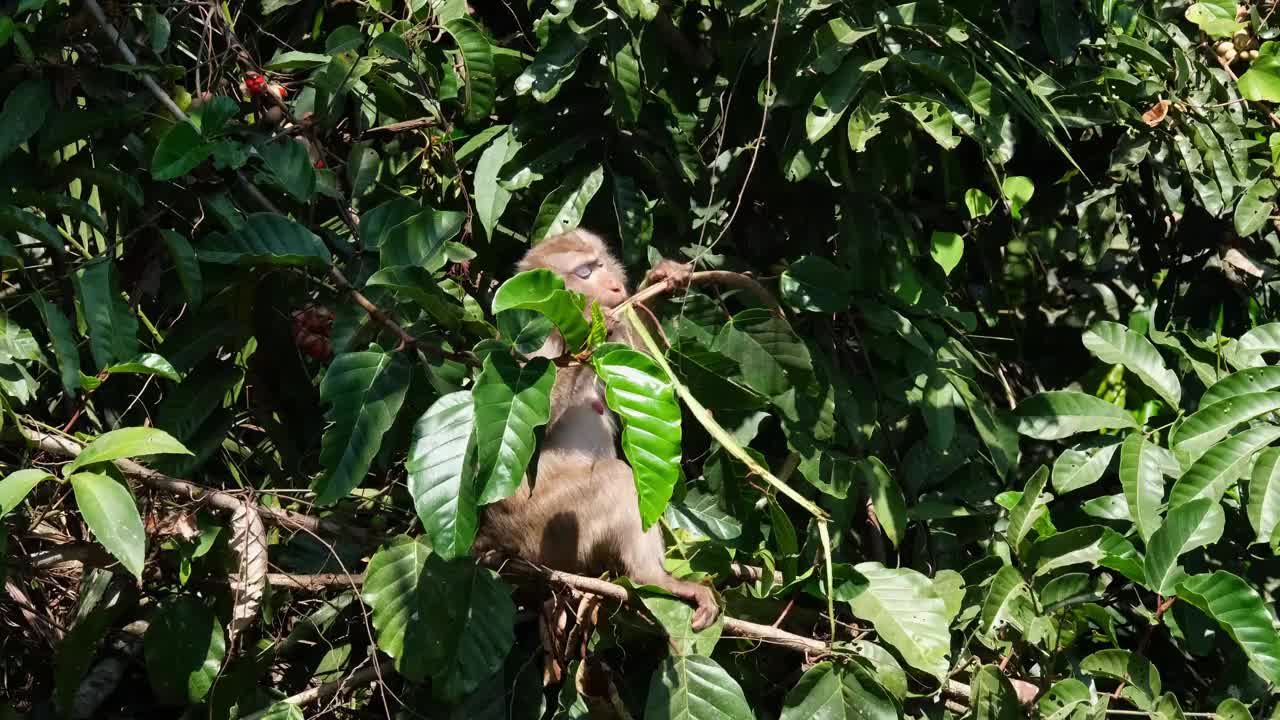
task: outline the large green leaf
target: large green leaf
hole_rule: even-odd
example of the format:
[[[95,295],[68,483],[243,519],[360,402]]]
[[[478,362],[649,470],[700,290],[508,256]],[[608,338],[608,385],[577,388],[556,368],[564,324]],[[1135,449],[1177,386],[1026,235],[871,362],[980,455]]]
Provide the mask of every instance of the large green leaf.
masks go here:
[[[70,475],[69,480],[73,488],[77,506],[86,523],[96,539],[136,577],[140,579],[146,555],[146,536],[137,507],[128,489],[118,481],[106,475],[94,473],[77,473]]]
[[[1175,450],[1195,454],[1205,451],[1227,435],[1236,426],[1258,417],[1280,410],[1280,392],[1257,392],[1236,395],[1202,408],[1187,418],[1172,434],[1171,445]]]
[[[358,228],[362,247],[368,250],[378,250],[389,235],[391,230],[401,223],[423,211],[422,206],[414,200],[404,197],[397,197],[368,210],[361,215]]]
[[[633,469],[643,527],[647,528],[664,513],[680,474],[681,446],[681,414],[673,383],[663,370],[646,354],[630,349],[616,349],[593,361],[595,368],[606,384],[606,400],[608,405],[621,419],[623,424],[622,441],[623,450]]]
[[[571,23],[562,23],[551,30],[551,36],[528,67],[514,81],[513,88],[518,95],[531,94],[538,103],[547,103],[557,95],[565,82],[576,72],[580,58],[590,41],[590,35]]]
[[[902,489],[883,463],[877,457],[871,456],[859,462],[857,466],[863,480],[866,493],[876,513],[878,521],[896,549],[904,539],[907,521],[906,504]]]
[[[482,29],[471,19],[463,17],[450,20],[444,24],[445,30],[451,34],[459,47],[464,73],[465,121],[471,123],[484,121],[489,115],[494,103],[496,88],[493,50]]]
[[[1065,530],[1035,541],[1027,560],[1036,567],[1035,576],[1041,576],[1076,565],[1096,565],[1116,570],[1135,582],[1146,583],[1142,559],[1132,544],[1122,535],[1108,527],[1093,525]]]
[[[460,212],[426,209],[402,221],[388,230],[380,245],[380,265],[384,268],[399,266],[419,266],[433,272],[443,267],[447,259],[445,252],[446,243],[458,234],[465,220],[465,214]]]
[[[1260,426],[1246,430],[1215,445],[1196,460],[1190,468],[1175,483],[1170,491],[1168,504],[1171,509],[1196,498],[1207,497],[1216,503],[1221,499],[1227,487],[1239,477],[1246,468],[1254,455],[1280,437],[1280,426]]]
[[[329,505],[343,498],[362,482],[380,448],[384,436],[391,427],[399,411],[409,384],[410,368],[404,354],[375,351],[347,353],[336,357],[328,368],[320,385],[320,398],[331,406],[328,418],[334,422],[325,432],[322,441],[320,460],[325,471],[313,484],[317,504]]]
[[[1133,432],[1125,441],[1121,450],[1120,469],[1120,478],[1130,515],[1144,541],[1150,538],[1160,523],[1159,512],[1164,494],[1164,481],[1158,453],[1159,447],[1147,439],[1142,432]]]
[[[780,279],[781,298],[794,308],[811,312],[824,313],[840,312],[849,309],[851,288],[848,273],[824,257],[807,255],[793,262]]]
[[[246,217],[242,225],[229,233],[208,238],[198,250],[199,259],[203,262],[238,265],[273,265],[323,267],[331,260],[330,253],[319,237],[301,225],[286,217],[271,213],[256,213]]]
[[[1280,322],[1271,322],[1254,328],[1243,335],[1230,347],[1230,356],[1233,362],[1239,367],[1257,366],[1263,364],[1263,354],[1280,352]]]
[[[973,720],[1017,720],[1024,717],[1017,695],[1004,672],[997,665],[983,665],[973,676],[971,682],[970,704],[973,709]]]
[[[139,354],[137,318],[120,291],[114,263],[106,259],[98,259],[85,265],[77,275],[77,285],[91,343],[90,345],[95,364],[100,367],[131,359]]]
[[[1238,78],[1237,85],[1242,97],[1251,101],[1280,102],[1280,43],[1266,42],[1258,50],[1258,56],[1250,65],[1248,71]],[[1222,34],[1230,34],[1236,31],[1225,32],[1233,25],[1237,28],[1241,27],[1241,23],[1235,22],[1235,17],[1225,18],[1215,18],[1216,24],[1212,27]],[[1186,11],[1190,20],[1193,10],[1202,11],[1217,7],[1213,2],[1198,2]]]
[[[1019,433],[1043,440],[1055,440],[1079,433],[1103,429],[1137,427],[1137,422],[1124,409],[1097,397],[1074,391],[1050,391],[1037,394],[1021,402],[1016,409]]]
[[[492,309],[494,314],[514,309],[523,309],[535,311],[549,318],[557,327],[570,351],[576,352],[582,348],[586,342],[589,328],[583,314],[585,305],[582,296],[566,290],[562,278],[551,270],[537,269],[519,273],[502,284],[494,295]]]
[[[583,169],[570,175],[556,188],[545,197],[537,213],[533,230],[530,236],[534,243],[578,227],[584,217],[587,206],[603,184],[603,166],[597,165],[589,169]]]
[[[548,421],[550,408],[550,395],[556,375],[555,366],[542,357],[521,365],[506,353],[492,353],[485,358],[483,369],[473,389],[478,500],[482,505],[495,502],[511,495],[519,485],[534,451],[535,431]]]
[[[1174,409],[1178,408],[1181,398],[1181,387],[1176,374],[1168,369],[1155,347],[1144,337],[1115,322],[1101,321],[1091,326],[1082,336],[1083,344],[1101,360],[1108,363],[1122,365],[1160,395]]]
[[[741,366],[742,379],[748,387],[770,397],[781,395],[794,385],[804,386],[813,376],[813,363],[807,348],[797,336],[787,321],[762,308],[754,308],[738,313],[717,335],[713,349],[735,359]]]
[[[288,136],[281,139],[258,146],[258,151],[272,180],[296,200],[303,203],[308,202],[316,190],[317,176],[308,152],[302,142]]]
[[[163,430],[145,427],[129,427],[105,433],[83,448],[77,457],[63,469],[64,476],[69,476],[80,468],[96,463],[113,461],[124,458],[134,458],[162,454],[192,454],[185,446]]]
[[[812,666],[786,695],[780,720],[892,720],[899,717],[900,710],[894,697],[877,681],[876,677],[858,662],[836,663],[825,661]]]
[[[946,672],[948,667],[947,657],[950,649],[949,625],[946,605],[926,576],[907,568],[892,569],[875,562],[863,562],[853,568],[868,580],[867,587],[848,602],[855,616],[872,623],[882,640],[895,648],[909,665],[941,678]]]
[[[1274,199],[1277,191],[1276,183],[1266,178],[1259,178],[1253,182],[1241,196],[1235,208],[1233,222],[1238,235],[1246,237],[1258,232],[1267,222],[1275,209]],[[1275,78],[1280,81],[1280,74]]]
[[[1026,535],[1040,518],[1047,512],[1048,500],[1041,496],[1048,482],[1050,474],[1047,467],[1041,466],[1027,482],[1018,503],[1010,510],[1008,526],[1006,534],[1010,547],[1017,551]]]
[[[71,323],[59,307],[49,302],[41,295],[37,294],[34,299],[49,334],[52,346],[58,365],[63,390],[67,397],[76,397],[80,388],[80,355]]]
[[[1083,673],[1110,678],[1126,683],[1127,687],[1124,693],[1127,698],[1140,708],[1151,708],[1161,691],[1161,679],[1158,669],[1150,661],[1135,653],[1121,649],[1107,649],[1092,654],[1081,661],[1080,669]]]
[[[652,677],[645,707],[645,717],[675,720],[751,720],[754,715],[738,683],[719,665],[712,659],[698,655],[671,655],[664,660]]]
[[[440,397],[416,422],[412,431],[408,456],[405,462],[409,494],[435,551],[446,559],[464,556],[470,549],[478,524],[477,497],[474,470],[467,462],[475,419],[471,392],[459,391]]]
[[[157,145],[151,161],[151,174],[153,179],[157,181],[173,180],[187,174],[209,158],[213,151],[214,144],[205,141],[194,127],[185,122],[178,122],[171,127]]]
[[[3,108],[0,112],[0,162],[4,161],[10,154],[29,139],[45,124],[46,116],[54,106],[54,96],[52,84],[48,79],[32,77],[17,85],[6,97]]]
[[[1006,624],[1010,624],[1021,632],[1026,630],[1034,616],[1034,608],[1031,601],[1030,589],[1019,571],[1012,566],[1003,565],[989,584],[986,597],[982,605],[980,615],[981,620],[980,631],[988,637],[994,637],[994,633]]]
[[[8,233],[19,232],[37,239],[53,252],[58,255],[65,255],[65,239],[46,220],[30,212],[8,204],[0,203],[0,230]],[[3,253],[10,257],[18,258],[16,251],[11,246]]]
[[[1247,513],[1251,523],[1257,533],[1255,542],[1266,543],[1272,538],[1276,528],[1280,523],[1280,448],[1270,448],[1260,453],[1254,466],[1248,486],[1248,500]]]
[[[425,625],[430,644],[422,650],[432,671],[433,690],[443,698],[456,700],[475,689],[501,667],[514,643],[515,608],[508,588],[492,570],[479,566],[469,557],[449,562],[434,553],[426,558],[422,583],[426,591],[422,598],[422,614],[417,620]]]
[[[198,261],[194,249],[186,237],[172,230],[162,229],[160,234],[174,264],[175,270],[185,291],[188,304],[194,308],[198,308],[203,298],[203,281]]]
[[[510,133],[505,132],[495,138],[481,155],[474,172],[474,200],[477,214],[487,237],[494,238],[494,233],[511,197],[511,193],[499,184],[498,177],[501,167],[511,156],[512,140]]]
[[[806,138],[812,143],[817,142],[835,127],[861,91],[867,81],[882,69],[887,62],[886,58],[869,59],[860,55],[848,55],[837,70],[826,78],[824,85],[813,99],[805,120]]]
[[[1250,368],[1225,376],[1208,388],[1200,398],[1200,407],[1208,407],[1218,402],[1246,394],[1267,392],[1280,388],[1280,366],[1268,366],[1259,368]]]
[[[432,650],[440,641],[432,638],[428,620],[424,616],[427,594],[442,592],[440,588],[433,588],[425,583],[424,570],[430,548],[421,541],[400,536],[374,554],[366,568],[362,599],[369,608],[378,648],[394,660],[396,670],[409,680],[424,681],[436,666],[433,662],[439,658]]]
[[[1101,440],[1081,443],[1062,452],[1054,463],[1052,473],[1052,485],[1060,495],[1092,485],[1100,479],[1106,471],[1120,443],[1112,441]]]
[[[1243,579],[1227,571],[1219,570],[1211,574],[1200,574],[1184,580],[1177,588],[1177,597],[1190,603],[1218,622],[1242,648],[1255,672],[1273,684],[1280,684],[1280,634],[1276,629],[1276,620],[1270,605]]]
[[[658,622],[666,633],[671,651],[676,654],[710,655],[720,639],[723,629],[723,616],[717,617],[716,621],[699,631],[694,632],[691,625],[694,612],[694,608],[684,601],[665,593],[641,589],[636,592],[646,608]]]
[[[19,505],[36,485],[42,481],[55,477],[50,473],[42,469],[32,468],[26,468],[10,473],[0,481],[0,519]]]
[[[723,508],[717,496],[712,493],[705,493],[698,490],[691,490],[680,500],[672,501],[668,506],[665,516],[665,522],[673,528],[679,528],[698,536],[723,541],[730,541],[740,536],[743,530],[741,522]]]
[[[1170,511],[1163,525],[1148,540],[1145,561],[1145,571],[1149,587],[1158,594],[1164,596],[1174,595],[1177,583],[1186,575],[1176,561],[1181,555],[1194,549],[1214,543],[1221,537],[1225,522],[1225,516],[1218,502],[1205,498],[1200,498],[1186,503]]]
[[[210,691],[218,677],[226,652],[225,633],[215,614],[194,596],[171,597],[162,604],[151,619],[144,638],[143,647],[148,677],[152,688],[161,699],[173,704],[199,703]]]

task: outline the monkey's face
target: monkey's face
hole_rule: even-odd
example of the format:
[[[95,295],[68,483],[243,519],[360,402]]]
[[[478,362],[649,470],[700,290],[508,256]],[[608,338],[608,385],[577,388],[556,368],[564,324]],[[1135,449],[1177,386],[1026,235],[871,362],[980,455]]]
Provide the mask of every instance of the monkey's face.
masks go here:
[[[565,279],[566,288],[583,294],[596,301],[604,308],[615,307],[627,297],[625,280],[614,273],[604,258],[594,254],[573,252],[559,254],[547,259],[553,262],[553,269]]]

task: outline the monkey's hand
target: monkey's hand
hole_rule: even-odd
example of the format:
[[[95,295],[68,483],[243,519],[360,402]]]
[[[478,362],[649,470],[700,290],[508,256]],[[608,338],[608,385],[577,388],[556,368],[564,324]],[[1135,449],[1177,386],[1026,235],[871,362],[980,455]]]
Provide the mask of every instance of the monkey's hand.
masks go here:
[[[670,289],[686,289],[690,286],[692,274],[692,266],[688,263],[681,263],[668,259],[663,259],[649,273],[644,284],[647,286],[666,281]]]

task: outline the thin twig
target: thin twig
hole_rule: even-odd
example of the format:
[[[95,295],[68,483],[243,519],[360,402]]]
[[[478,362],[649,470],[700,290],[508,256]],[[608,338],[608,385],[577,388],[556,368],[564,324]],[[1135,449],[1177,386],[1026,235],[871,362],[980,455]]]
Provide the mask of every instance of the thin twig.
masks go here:
[[[286,698],[276,703],[272,707],[277,707],[282,704],[301,706],[309,705],[336,695],[345,689],[356,688],[377,680],[381,677],[394,672],[394,663],[389,659],[379,659],[376,663],[356,671],[350,675],[339,680],[323,684]],[[271,708],[247,716],[242,720],[261,720],[271,714]]]

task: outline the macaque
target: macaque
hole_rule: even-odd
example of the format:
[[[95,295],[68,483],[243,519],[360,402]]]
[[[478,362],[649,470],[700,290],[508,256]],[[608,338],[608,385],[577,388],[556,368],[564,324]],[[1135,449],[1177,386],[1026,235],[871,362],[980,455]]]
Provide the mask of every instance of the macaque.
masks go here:
[[[664,548],[658,524],[643,531],[632,471],[617,452],[618,420],[605,404],[604,385],[589,366],[577,365],[559,369],[551,394],[549,421],[531,479],[528,473],[513,496],[487,507],[475,546],[477,556],[493,550],[567,572],[592,575],[608,570],[641,583],[659,586],[696,605],[692,620],[694,631],[710,626],[720,612],[709,587],[675,578],[663,568]],[[541,268],[550,269],[563,277],[567,288],[582,293],[608,310],[629,296],[624,269],[599,237],[580,229],[549,238],[530,250],[517,266],[519,271]],[[670,278],[675,285],[688,284],[689,266],[666,260],[649,273],[648,282]],[[563,341],[555,332],[534,356],[557,357],[564,352]],[[636,344],[624,328],[616,328],[609,339]]]

